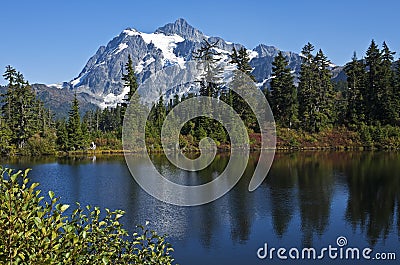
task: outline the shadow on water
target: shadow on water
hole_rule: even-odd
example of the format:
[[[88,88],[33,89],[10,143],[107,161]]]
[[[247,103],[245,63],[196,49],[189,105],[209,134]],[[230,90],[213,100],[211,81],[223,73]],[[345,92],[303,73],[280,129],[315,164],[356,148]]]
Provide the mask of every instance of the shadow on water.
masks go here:
[[[364,153],[361,155],[354,156],[350,159],[354,162],[350,166],[349,163],[344,164],[343,172],[346,177],[349,193],[349,197],[346,212],[346,220],[352,225],[353,229],[359,228],[366,234],[371,245],[375,245],[380,238],[386,239],[392,229],[395,222],[396,209],[399,213],[400,186],[400,156],[396,153],[387,153],[383,154],[377,153]],[[397,213],[397,224],[399,224],[399,216]],[[400,227],[397,225],[398,232],[400,231]]]
[[[400,235],[399,207],[400,191],[400,157],[399,153],[367,152],[313,152],[309,153],[304,152],[288,154],[277,154],[266,183],[271,193],[271,202],[273,226],[277,237],[282,236],[286,231],[291,219],[299,213],[301,221],[302,241],[305,246],[312,245],[313,235],[322,236],[330,224],[331,209],[336,210],[332,204],[332,198],[335,192],[345,192],[347,196],[345,211],[340,213],[355,232],[358,228],[368,239],[369,245],[374,246],[379,239],[385,239],[393,229]]]

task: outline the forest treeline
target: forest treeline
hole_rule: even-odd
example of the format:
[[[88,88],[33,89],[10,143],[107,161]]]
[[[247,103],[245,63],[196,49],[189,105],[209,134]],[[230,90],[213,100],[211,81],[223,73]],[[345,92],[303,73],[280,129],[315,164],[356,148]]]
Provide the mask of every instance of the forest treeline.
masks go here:
[[[273,112],[277,127],[278,147],[295,148],[318,146],[339,146],[390,148],[400,148],[400,63],[394,59],[395,52],[391,51],[385,41],[380,48],[373,40],[363,58],[357,58],[356,53],[344,69],[347,76],[347,81],[332,82],[331,63],[322,50],[315,51],[315,47],[308,42],[301,51],[302,61],[300,75],[296,78],[283,53],[279,52],[272,64],[272,75],[268,84],[263,90]],[[130,55],[124,69],[123,81],[130,89],[123,102],[114,108],[98,109],[80,113],[78,100],[75,95],[67,119],[55,119],[53,115],[36,96],[30,84],[24,79],[23,75],[11,66],[7,66],[3,76],[7,82],[6,92],[1,95],[0,136],[0,152],[4,155],[20,154],[25,155],[52,154],[59,152],[88,150],[91,142],[95,143],[98,149],[107,150],[122,150],[122,126],[125,113],[132,95],[136,92],[138,85]],[[255,148],[259,142],[259,128],[254,114],[245,101],[225,84],[221,74],[223,70],[220,66],[221,56],[217,48],[218,43],[211,43],[205,40],[199,49],[193,53],[193,58],[204,65],[204,73],[197,82],[200,88],[198,94],[189,93],[166,101],[162,96],[152,109],[146,125],[146,140],[148,148],[155,150],[161,150],[161,127],[166,116],[173,107],[183,101],[198,95],[218,98],[233,107],[240,116],[247,128],[250,136],[250,144]],[[204,117],[198,117],[186,123],[181,131],[180,144],[183,149],[197,149],[199,140],[206,136],[213,138],[220,148],[229,147],[229,137],[223,126],[217,121]],[[237,70],[255,80],[247,51],[243,48],[238,50],[234,48],[230,56],[230,63],[235,65]],[[234,73],[232,83],[240,87],[244,81]]]

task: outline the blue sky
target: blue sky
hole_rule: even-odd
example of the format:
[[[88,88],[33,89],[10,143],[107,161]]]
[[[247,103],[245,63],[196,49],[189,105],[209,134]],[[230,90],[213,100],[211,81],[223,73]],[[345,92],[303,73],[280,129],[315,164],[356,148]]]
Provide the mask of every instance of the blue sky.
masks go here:
[[[167,23],[183,17],[192,25],[207,35],[220,36],[227,40],[244,44],[247,48],[253,48],[260,43],[275,46],[283,50],[299,52],[306,42],[310,42],[325,52],[333,63],[341,65],[350,59],[354,50],[361,58],[373,37],[380,45],[385,39],[391,49],[400,53],[400,38],[399,29],[400,1],[339,0],[335,1],[316,0],[292,1],[283,0],[269,1],[211,1],[207,0],[197,1],[161,1],[143,0],[139,1],[67,0],[15,0],[0,2],[0,66],[3,72],[5,66],[9,64],[20,70],[31,83],[53,83],[70,80],[77,76],[87,61],[96,51],[100,45],[104,45],[125,28],[131,27],[144,32],[150,32]]]

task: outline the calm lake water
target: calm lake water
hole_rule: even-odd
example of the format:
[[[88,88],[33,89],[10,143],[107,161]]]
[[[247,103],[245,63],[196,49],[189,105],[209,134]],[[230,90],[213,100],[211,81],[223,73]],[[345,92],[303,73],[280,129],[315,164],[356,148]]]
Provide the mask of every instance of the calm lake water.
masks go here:
[[[377,261],[333,260],[325,259],[321,261],[279,260],[275,254],[273,260],[267,259],[262,260],[257,257],[257,250],[267,242],[269,248],[295,248],[313,247],[319,252],[323,247],[338,247],[336,241],[339,236],[347,237],[347,247],[369,248],[374,249],[370,257],[379,252],[395,252],[397,261],[381,261],[380,264],[398,264],[400,257],[400,154],[393,152],[299,152],[297,153],[278,153],[267,178],[259,188],[252,193],[248,192],[247,188],[258,158],[257,154],[252,154],[244,176],[231,191],[218,200],[203,206],[189,207],[179,207],[166,204],[155,199],[142,190],[130,175],[123,156],[71,158],[50,158],[3,160],[1,164],[16,168],[32,168],[30,175],[31,179],[39,183],[44,195],[51,189],[61,198],[61,202],[71,204],[77,201],[104,208],[126,210],[126,215],[123,220],[126,229],[133,231],[135,225],[149,220],[151,227],[161,234],[166,233],[175,250],[174,255],[176,262],[182,265],[213,264],[347,264],[373,264]],[[179,178],[180,182],[208,182],[222,171],[229,160],[229,155],[218,155],[211,165],[198,173],[189,173],[176,169],[162,155],[156,155],[151,158],[159,171],[170,179]],[[142,159],[138,155],[137,164]]]

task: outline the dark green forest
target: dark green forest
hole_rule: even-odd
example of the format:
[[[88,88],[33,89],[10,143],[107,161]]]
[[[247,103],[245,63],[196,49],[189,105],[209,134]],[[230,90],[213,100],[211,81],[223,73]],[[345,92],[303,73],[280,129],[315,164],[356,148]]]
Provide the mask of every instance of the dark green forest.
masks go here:
[[[294,76],[293,72],[288,66],[288,62],[281,51],[275,58],[272,65],[272,77],[263,90],[273,112],[277,127],[277,148],[337,147],[400,148],[400,63],[394,59],[395,52],[391,51],[385,41],[380,49],[373,39],[364,57],[357,58],[356,53],[344,69],[348,80],[333,82],[330,61],[322,50],[315,51],[315,47],[308,42],[302,49],[302,63],[299,77]],[[131,56],[124,67],[123,82],[130,90],[124,101],[114,108],[98,109],[82,113],[76,96],[70,104],[70,109],[65,119],[56,119],[54,115],[36,96],[29,82],[25,80],[23,75],[11,66],[7,66],[3,76],[7,83],[5,93],[1,94],[0,137],[0,154],[5,155],[22,155],[65,154],[69,152],[89,152],[92,141],[96,146],[96,151],[115,150],[122,150],[122,131],[123,119],[130,100],[138,87]],[[250,138],[251,147],[257,148],[259,141],[259,130],[255,116],[248,105],[239,95],[227,88],[219,74],[223,69],[219,68],[220,55],[216,50],[218,43],[203,41],[202,46],[192,54],[194,59],[207,64],[204,76],[198,81],[200,89],[198,94],[189,93],[181,97],[177,96],[168,101],[161,97],[150,113],[146,128],[146,140],[148,148],[157,151],[161,150],[160,137],[162,123],[168,113],[174,106],[187,99],[198,95],[219,98],[234,108],[246,125]],[[180,146],[188,150],[196,150],[200,139],[206,136],[213,138],[220,149],[229,148],[229,137],[223,126],[217,121],[204,117],[198,117],[186,123],[181,131]],[[251,73],[250,59],[245,48],[231,50],[230,63],[234,64],[238,70],[255,80]],[[233,82],[241,82],[240,78],[233,76]]]

